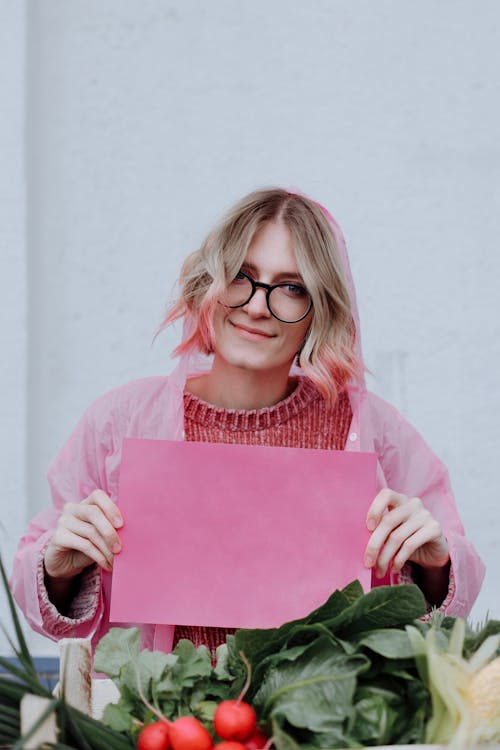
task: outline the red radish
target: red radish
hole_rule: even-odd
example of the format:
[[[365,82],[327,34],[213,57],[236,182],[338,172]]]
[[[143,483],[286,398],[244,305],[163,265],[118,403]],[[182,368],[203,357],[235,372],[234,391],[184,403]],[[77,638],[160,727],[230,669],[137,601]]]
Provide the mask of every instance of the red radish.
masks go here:
[[[160,719],[160,723],[166,724],[168,731],[168,739],[172,750],[212,750],[213,744],[212,737],[203,724],[194,717],[190,716],[181,716],[172,723],[155,707],[151,705],[144,695],[141,688],[140,680],[138,678],[137,685],[137,690],[142,701],[149,710]],[[145,746],[142,750],[156,750],[156,748]],[[168,741],[166,747],[158,750],[166,750],[169,746]]]
[[[143,727],[138,737],[137,746],[138,750],[166,750],[170,747],[169,740],[169,728],[167,723],[163,721],[159,721]]]
[[[189,716],[182,716],[169,725],[169,734],[171,746],[174,750],[210,750],[213,746],[212,738],[207,730],[196,718]]]
[[[223,739],[228,740],[245,741],[253,732],[256,726],[256,714],[253,708],[247,703],[239,699],[237,700],[227,700],[222,702],[218,705],[214,715],[214,727],[217,734]]]
[[[256,727],[254,731],[250,736],[245,742],[246,750],[261,750],[267,745],[268,739],[265,735],[260,728]]]
[[[246,745],[236,741],[222,741],[214,746],[214,750],[246,750]]]

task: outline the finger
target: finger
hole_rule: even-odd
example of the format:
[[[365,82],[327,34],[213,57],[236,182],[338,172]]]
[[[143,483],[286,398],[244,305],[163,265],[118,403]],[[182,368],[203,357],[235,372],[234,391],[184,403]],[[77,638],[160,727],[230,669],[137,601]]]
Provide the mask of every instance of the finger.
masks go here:
[[[394,508],[403,504],[407,501],[407,497],[403,494],[395,492],[389,488],[383,488],[377,495],[371,504],[367,512],[366,523],[368,529],[372,531],[376,528],[386,510]]]
[[[115,528],[99,506],[92,503],[88,504],[84,501],[80,503],[74,504],[65,507],[65,511],[72,517],[77,518],[90,524],[94,527],[105,542],[110,551],[117,554],[121,549],[121,543],[120,538]]]
[[[438,540],[442,538],[442,534],[440,524],[433,519],[405,541],[395,558],[393,564],[393,571],[398,572],[408,560],[410,560],[417,550],[424,545]]]
[[[393,529],[387,538],[385,543],[378,557],[376,572],[377,577],[383,577],[386,573],[391,561],[400,551],[403,547],[407,539],[411,537],[425,525],[426,519],[422,514],[417,514],[409,517],[407,521]]]
[[[114,556],[111,549],[94,525],[74,516],[69,516],[65,524],[63,532],[66,531],[90,541],[102,554],[111,566],[113,563]],[[56,539],[59,543],[57,536]]]
[[[102,490],[95,490],[82,502],[86,504],[94,504],[101,508],[104,514],[115,528],[120,528],[123,524],[123,519],[120,510],[114,501]]]
[[[81,553],[91,561],[95,562],[102,568],[110,572],[112,569],[112,560],[111,564],[106,557],[98,547],[89,539],[74,533],[67,529],[63,529],[56,540],[55,535],[53,542],[55,548],[61,548],[71,554],[75,552]]]
[[[65,548],[61,549],[51,543],[47,547],[44,557],[44,568],[45,572],[50,578],[57,579],[72,579],[95,561],[83,553],[74,549],[69,550]],[[104,569],[108,570],[107,563]]]
[[[86,555],[89,559],[98,564],[98,566],[111,573],[113,566],[113,560],[109,561],[99,548],[90,540],[86,538],[77,535],[73,535],[73,548]]]
[[[415,502],[412,500],[386,513],[382,517],[376,528],[372,533],[365,551],[365,565],[368,567],[373,567],[377,561],[381,550],[390,534],[410,517],[415,510]]]

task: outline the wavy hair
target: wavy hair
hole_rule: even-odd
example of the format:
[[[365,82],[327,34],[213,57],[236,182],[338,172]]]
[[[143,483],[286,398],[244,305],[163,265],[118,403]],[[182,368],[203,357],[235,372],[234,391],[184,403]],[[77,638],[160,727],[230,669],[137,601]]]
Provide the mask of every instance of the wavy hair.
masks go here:
[[[298,267],[313,301],[313,313],[311,325],[296,360],[304,372],[314,383],[325,399],[333,403],[348,382],[358,380],[364,369],[355,349],[356,328],[343,266],[330,223],[319,205],[305,196],[278,188],[269,188],[255,191],[244,197],[228,211],[206,238],[199,249],[189,255],[183,264],[180,275],[181,296],[171,307],[159,328],[158,333],[171,323],[190,314],[194,321],[193,333],[172,352],[176,357],[197,348],[206,354],[212,353],[214,338],[213,313],[219,299],[241,268],[251,242],[258,231],[267,221],[282,221],[290,231]]]

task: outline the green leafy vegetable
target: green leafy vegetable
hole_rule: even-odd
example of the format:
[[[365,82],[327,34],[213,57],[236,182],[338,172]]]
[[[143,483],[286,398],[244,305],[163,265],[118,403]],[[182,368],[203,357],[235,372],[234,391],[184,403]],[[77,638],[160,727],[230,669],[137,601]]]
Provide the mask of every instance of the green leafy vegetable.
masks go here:
[[[233,697],[236,684],[241,684],[228,669],[228,659],[227,646],[218,648],[217,663],[213,668],[209,651],[204,645],[197,648],[188,640],[181,640],[171,654],[139,650],[140,634],[139,629],[128,629],[112,628],[101,640],[95,652],[94,667],[114,680],[120,691],[120,698],[118,703],[105,709],[103,721],[115,730],[131,732],[134,737],[142,724],[156,719],[145,703],[143,698],[160,713],[172,720],[184,715],[195,715],[211,732],[214,712],[219,701]]]
[[[291,725],[315,732],[326,732],[339,728],[350,714],[358,673],[370,666],[367,658],[361,655],[350,656],[324,635],[305,649],[299,658],[291,661],[287,660],[269,670],[253,700],[253,705],[262,718],[274,717],[284,719]]]
[[[380,587],[365,595],[357,581],[342,590],[334,592],[324,604],[305,617],[274,629],[241,629],[227,639],[227,644],[218,648],[215,667],[206,647],[195,648],[189,641],[180,641],[171,655],[139,650],[139,631],[112,629],[101,641],[96,651],[95,668],[113,678],[122,694],[117,705],[106,709],[103,720],[115,729],[135,734],[142,723],[156,720],[153,709],[172,720],[181,715],[195,715],[211,732],[214,712],[219,701],[237,698],[246,677],[246,669],[240,654],[250,663],[252,679],[246,698],[256,710],[260,724],[268,733],[272,732],[277,749],[358,746],[365,744],[388,744],[399,741],[416,742],[422,739],[430,704],[428,692],[418,675],[410,639],[403,627],[425,613],[424,597],[416,586]]]
[[[208,650],[183,639],[170,654],[140,649],[140,630],[112,628],[97,646],[93,668],[113,678],[120,691],[119,702],[106,707],[102,722],[96,722],[64,703],[63,697],[52,702],[61,732],[57,748],[64,750],[123,750],[133,748],[142,726],[157,721],[160,713],[172,721],[185,716],[196,717],[216,740],[213,727],[214,714],[221,701],[237,699],[250,672],[245,700],[255,708],[260,728],[272,738],[276,750],[320,750],[371,745],[412,744],[453,736],[458,726],[463,735],[488,741],[499,736],[500,723],[490,685],[497,686],[500,670],[500,622],[493,620],[474,630],[465,623],[436,613],[429,623],[419,620],[426,610],[423,596],[416,586],[378,587],[365,595],[357,581],[340,591],[335,591],[323,605],[304,617],[273,629],[240,629],[217,649],[215,666]],[[20,665],[0,660],[10,673],[8,679],[0,675],[0,744],[19,746],[19,700],[28,691],[51,697],[38,679],[10,598],[19,646],[12,645]],[[474,735],[471,717],[482,711],[488,720]],[[470,709],[466,716],[460,707],[467,690]],[[469,689],[468,675],[473,673],[477,684]]]

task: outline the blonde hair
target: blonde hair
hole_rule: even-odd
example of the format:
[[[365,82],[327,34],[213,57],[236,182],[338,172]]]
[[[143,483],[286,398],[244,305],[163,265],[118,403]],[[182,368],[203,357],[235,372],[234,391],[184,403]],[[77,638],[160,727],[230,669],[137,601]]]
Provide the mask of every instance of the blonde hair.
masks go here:
[[[214,339],[213,312],[228,283],[233,280],[243,264],[249,246],[259,229],[268,221],[282,221],[290,231],[298,267],[313,301],[313,312],[311,324],[298,356],[298,364],[326,399],[333,403],[349,381],[358,379],[364,369],[355,351],[356,328],[343,267],[331,225],[320,206],[305,196],[277,188],[268,188],[250,193],[233,206],[209,234],[199,249],[189,255],[182,266],[180,277],[181,291],[180,298],[174,303],[160,327],[159,332],[172,322],[189,314],[194,318],[194,332],[175,349],[174,355],[180,355],[196,348],[207,354],[212,352]]]

